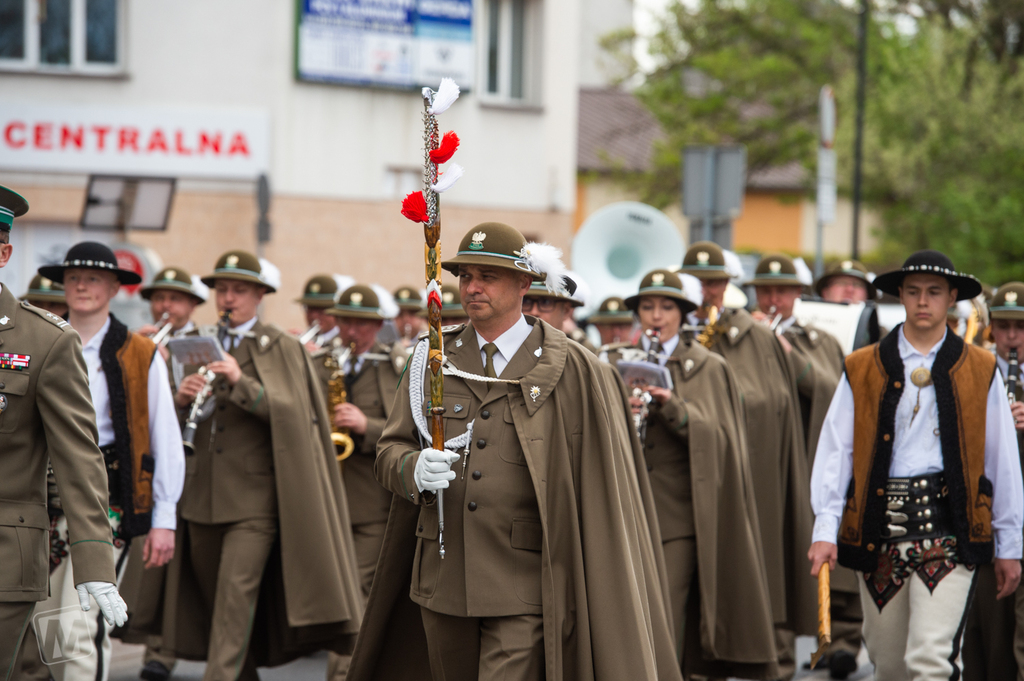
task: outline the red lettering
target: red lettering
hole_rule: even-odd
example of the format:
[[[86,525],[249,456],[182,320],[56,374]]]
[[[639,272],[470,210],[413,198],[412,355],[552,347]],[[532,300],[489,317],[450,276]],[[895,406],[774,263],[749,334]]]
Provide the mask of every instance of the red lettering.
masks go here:
[[[52,129],[52,125],[48,123],[37,123],[34,127],[34,146],[39,149],[52,149],[52,144],[51,135]]]
[[[105,149],[105,137],[111,130],[111,126],[92,126],[92,131],[96,134],[97,142],[97,149],[101,151]]]
[[[61,130],[61,149],[66,148],[70,142],[72,144],[78,149],[83,149],[83,144],[84,130],[82,126],[74,129],[66,125],[62,125]]]
[[[155,129],[150,138],[147,148],[147,152],[160,151],[167,153],[168,149],[164,135],[159,129]]]
[[[219,155],[221,151],[221,133],[217,133],[211,137],[205,132],[200,132],[199,137],[199,144],[197,153],[201,154],[206,153],[207,150],[211,150],[214,155]]]
[[[184,146],[183,133],[180,129],[175,132],[175,151],[179,154],[187,156],[192,154],[191,150]]]
[[[138,152],[138,140],[139,132],[136,128],[128,127],[123,127],[119,129],[118,140],[118,151],[122,151],[130,147],[133,151]]]
[[[228,152],[228,156],[239,153],[245,156],[250,156],[246,139],[242,133],[236,133],[232,139]]]
[[[13,148],[20,148],[24,146],[26,142],[24,135],[24,132],[26,127],[24,123],[16,121],[8,124],[5,129],[4,134],[7,145]],[[21,131],[22,136],[18,141],[14,138],[13,133],[16,129]]]

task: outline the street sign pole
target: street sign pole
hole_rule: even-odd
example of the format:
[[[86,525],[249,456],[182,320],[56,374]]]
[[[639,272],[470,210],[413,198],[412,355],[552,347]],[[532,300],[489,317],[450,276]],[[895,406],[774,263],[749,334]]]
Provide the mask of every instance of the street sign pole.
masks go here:
[[[820,135],[818,155],[818,173],[816,207],[817,218],[816,231],[815,278],[820,277],[824,273],[823,250],[823,233],[824,225],[835,221],[836,198],[836,158],[834,148],[836,117],[834,93],[828,84],[821,88],[819,97]]]
[[[690,243],[700,240],[712,241],[727,249],[732,249],[732,221],[741,215],[746,181],[746,152],[744,146],[687,146],[683,152],[683,191],[682,204],[684,216],[690,220]]]
[[[705,156],[705,215],[703,221],[703,240],[708,241],[712,241],[714,236],[713,230],[714,226],[714,204],[716,185],[715,165],[717,150],[713,147],[709,147]]]
[[[261,174],[258,179],[257,188],[257,206],[259,211],[259,215],[256,232],[257,240],[257,255],[262,258],[264,255],[264,244],[270,241],[271,237],[271,226],[267,217],[270,205],[270,191],[269,182],[266,174]]]

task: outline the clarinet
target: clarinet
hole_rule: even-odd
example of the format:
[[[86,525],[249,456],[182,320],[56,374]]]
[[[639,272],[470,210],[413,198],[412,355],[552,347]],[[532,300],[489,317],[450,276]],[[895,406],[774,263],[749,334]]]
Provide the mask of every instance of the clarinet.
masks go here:
[[[645,443],[651,402],[653,398],[649,392],[634,386],[632,395],[640,400],[640,408],[638,413],[634,415],[634,423],[641,444]],[[651,363],[658,363],[658,356],[661,351],[660,335],[655,333],[651,328],[644,332],[650,342],[647,359]]]
[[[205,384],[196,396],[192,404],[182,432],[182,441],[187,454],[194,454],[195,450],[194,441],[198,426],[199,418],[205,403],[212,393],[212,384],[217,375],[205,366],[201,366],[197,373],[205,379]],[[228,332],[228,327],[232,311],[228,308],[220,313],[217,334],[218,342],[222,348]]]
[[[1008,367],[1007,388],[1008,398],[1011,405],[1016,402],[1016,394],[1020,379],[1020,367],[1018,361],[1017,348],[1010,348],[1008,358]]]

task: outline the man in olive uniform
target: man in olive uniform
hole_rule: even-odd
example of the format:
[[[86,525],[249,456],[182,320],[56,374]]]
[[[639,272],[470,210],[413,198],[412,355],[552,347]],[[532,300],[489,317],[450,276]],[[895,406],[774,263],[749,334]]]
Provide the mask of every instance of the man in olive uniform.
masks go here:
[[[0,284],[0,438],[4,442],[0,466],[0,564],[0,674],[7,681],[15,670],[19,652],[35,603],[48,597],[49,520],[46,504],[47,462],[52,465],[70,530],[68,550],[74,561],[74,580],[82,610],[91,610],[90,597],[94,597],[109,625],[124,625],[127,610],[116,590],[112,533],[107,517],[107,477],[102,455],[96,443],[97,433],[81,341],[62,318],[15,299],[8,286]],[[9,241],[14,218],[25,214],[29,207],[23,197],[5,187],[0,187],[0,268],[5,267],[14,250]],[[57,624],[43,617],[36,625],[45,633]],[[74,614],[63,613],[61,623]]]
[[[425,320],[422,314],[424,309],[423,301],[415,287],[403,286],[396,290],[393,295],[399,311],[394,320],[395,327],[398,332],[401,344],[407,348],[412,346],[425,327]]]
[[[745,309],[724,309],[724,296],[730,278],[721,247],[711,242],[697,242],[688,249],[680,272],[693,275],[701,281],[703,294],[703,312],[714,306],[719,310],[719,317],[710,336],[710,348],[724,357],[736,377],[744,407],[746,432],[773,609],[779,642],[779,664],[784,678],[791,677],[795,671],[793,635],[815,635],[817,628],[816,586],[801,567],[805,558],[802,548],[810,538],[813,520],[809,504],[808,471],[796,384],[788,358],[776,335],[764,324],[757,322]]]
[[[822,425],[830,403],[844,371],[844,354],[838,341],[826,332],[801,322],[793,313],[796,301],[800,298],[803,288],[792,259],[782,253],[769,253],[762,257],[756,268],[754,279],[748,283],[754,286],[761,319],[771,322],[778,316],[776,331],[790,360],[797,382],[806,452],[812,465]],[[857,669],[856,657],[860,650],[862,614],[857,578],[852,570],[839,567],[831,576],[832,645],[818,666],[829,668],[832,678],[843,679]]]
[[[377,295],[370,286],[356,285],[345,290],[328,313],[337,320],[341,346],[350,350],[339,370],[344,378],[348,401],[336,406],[331,416],[335,427],[348,429],[355,446],[352,456],[344,460],[342,475],[349,503],[349,513],[363,591],[368,596],[384,534],[392,495],[374,478],[374,467],[377,445],[390,412],[400,375],[405,368],[406,354],[401,348],[393,357],[392,349],[378,342],[376,337],[384,321]]]
[[[68,308],[65,298],[63,286],[36,273],[29,285],[28,290],[20,299],[26,301],[41,309],[52,313],[60,317],[66,317]]]
[[[549,291],[543,282],[534,282],[523,299],[522,313],[533,315],[560,330],[564,330],[566,321],[572,318],[572,313],[574,309],[583,305],[581,301],[573,297],[566,292],[556,293]],[[568,336],[596,355],[598,351],[587,338],[586,333],[577,327]]]
[[[613,344],[630,342],[630,337],[634,324],[633,316],[626,306],[624,300],[618,297],[609,297],[602,302],[597,312],[589,316],[588,323],[597,327],[601,337],[602,346],[607,346]]]
[[[211,415],[198,425],[180,508],[187,536],[181,547],[182,560],[172,563],[167,582],[177,586],[164,610],[173,614],[163,625],[164,643],[180,657],[206,660],[205,681],[234,681],[238,678],[257,679],[256,666],[273,666],[320,647],[346,651],[361,619],[361,601],[345,499],[330,438],[329,420],[310,356],[294,337],[259,320],[256,313],[264,294],[274,292],[254,254],[236,250],[223,254],[203,282],[214,288],[218,313],[231,312],[221,340],[223,359],[209,363],[206,369],[214,374]],[[174,400],[187,411],[206,381],[190,366]]]
[[[867,268],[859,261],[850,259],[836,262],[830,266],[815,284],[815,292],[826,302],[851,304],[875,300],[878,295],[874,286],[869,280]]]
[[[153,321],[152,325],[138,329],[138,334],[151,335],[160,331],[167,322],[171,324],[171,337],[182,337],[195,328],[192,318],[196,307],[205,303],[209,293],[208,289],[183,268],[176,266],[171,266],[163,269],[157,273],[151,283],[141,288],[139,292],[140,296],[149,302]]]
[[[633,450],[622,393],[610,393],[609,375],[592,354],[543,321],[522,315],[522,300],[532,282],[562,267],[542,244],[528,244],[517,230],[501,223],[483,223],[464,236],[454,257],[441,265],[459,277],[462,302],[473,323],[446,330],[443,345],[451,369],[444,386],[445,450],[433,449],[424,414],[422,387],[424,345],[417,346],[378,448],[376,477],[395,495],[387,535],[349,678],[492,680],[679,678],[651,536],[639,495]],[[443,503],[445,556],[441,558],[439,503]],[[394,655],[394,637],[402,629],[402,655]]]
[[[307,349],[312,352],[319,348],[332,344],[333,340],[339,335],[335,319],[327,311],[333,306],[335,298],[338,292],[338,284],[332,276],[327,274],[317,274],[310,278],[306,283],[303,290],[303,295],[294,301],[303,305],[306,322],[310,328],[316,323],[320,329],[307,345]]]
[[[1019,587],[1014,595],[997,601],[998,587],[993,563],[977,566],[978,575],[973,600],[964,635],[963,654],[966,679],[1019,679],[1024,677],[1019,670],[1024,669],[1024,587]],[[989,332],[994,343],[997,367],[1007,387],[1007,393],[1017,434],[1018,453],[1024,452],[1024,393],[1021,389],[1019,365],[1013,367],[1017,379],[1011,400],[1009,382],[1011,349],[1017,352],[1019,360],[1024,358],[1024,282],[1008,282],[996,291],[989,305],[990,321]]]

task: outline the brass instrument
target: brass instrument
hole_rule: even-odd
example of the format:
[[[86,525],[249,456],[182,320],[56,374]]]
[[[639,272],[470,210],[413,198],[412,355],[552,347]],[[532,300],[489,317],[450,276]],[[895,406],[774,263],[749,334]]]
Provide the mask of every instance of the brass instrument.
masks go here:
[[[645,442],[651,402],[653,398],[650,393],[639,386],[633,386],[632,396],[640,401],[640,408],[634,416],[634,425],[641,443]],[[650,342],[646,362],[657,363],[661,348],[660,335],[651,328],[643,332]]]
[[[347,348],[339,352],[332,351],[325,361],[325,366],[332,370],[328,383],[327,397],[328,405],[328,415],[332,422],[331,440],[335,447],[337,460],[341,462],[351,456],[354,450],[354,441],[348,428],[333,425],[334,410],[339,405],[347,402],[347,391],[343,369],[345,362],[350,359],[355,360],[356,354],[356,345],[353,341]]]
[[[707,310],[707,322],[696,337],[696,341],[706,348],[710,349],[716,341],[719,332],[718,323],[719,311],[717,307],[712,305]]]
[[[781,312],[776,313],[776,306],[772,305],[769,311],[769,315],[774,315],[771,322],[769,324],[769,329],[774,333],[778,334],[777,330],[781,322],[783,321]]]
[[[1008,361],[1007,392],[1008,399],[1011,405],[1016,402],[1016,394],[1020,379],[1020,366],[1018,360],[1018,352],[1016,347],[1009,350]]]
[[[321,327],[319,321],[314,321],[312,325],[304,332],[299,336],[298,340],[304,345],[315,340],[319,334]],[[316,342],[317,347],[321,347],[322,343]]]
[[[204,406],[212,393],[212,385],[217,375],[205,366],[201,366],[197,373],[205,379],[205,384],[193,400],[182,434],[182,440],[187,454],[194,454],[195,449],[194,440],[198,426]],[[230,309],[225,309],[220,314],[217,326],[217,337],[221,347],[228,333],[228,326],[232,312]]]
[[[160,327],[158,331],[149,338],[159,347],[165,345],[173,330],[173,324],[169,321],[170,315],[168,312],[164,312],[157,324]]]

